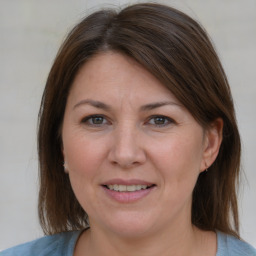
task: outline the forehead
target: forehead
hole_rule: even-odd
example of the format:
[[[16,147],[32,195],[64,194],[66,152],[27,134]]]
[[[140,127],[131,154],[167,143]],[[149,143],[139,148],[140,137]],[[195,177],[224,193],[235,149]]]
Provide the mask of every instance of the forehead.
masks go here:
[[[177,101],[174,96],[167,87],[162,84],[159,80],[141,65],[133,59],[123,54],[112,52],[105,52],[96,55],[93,57],[83,65],[76,76],[71,89],[71,97],[79,98],[87,96],[88,97],[100,97],[101,93],[106,97],[110,97],[114,95],[121,97],[139,97],[153,101],[156,96],[166,98],[166,100],[171,98]]]

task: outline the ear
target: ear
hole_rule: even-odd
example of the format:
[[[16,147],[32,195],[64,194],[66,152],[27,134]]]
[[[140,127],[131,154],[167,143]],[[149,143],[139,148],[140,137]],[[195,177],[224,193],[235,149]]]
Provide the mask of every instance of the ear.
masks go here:
[[[217,158],[222,141],[223,125],[223,121],[221,118],[217,118],[206,130],[205,133],[204,142],[203,157],[200,170],[201,172],[205,170],[211,166],[215,160]]]
[[[66,159],[65,156],[65,154],[63,144],[62,145],[62,149],[61,147],[63,158],[63,164],[64,172],[67,173],[69,172],[69,170],[67,162],[65,159]]]

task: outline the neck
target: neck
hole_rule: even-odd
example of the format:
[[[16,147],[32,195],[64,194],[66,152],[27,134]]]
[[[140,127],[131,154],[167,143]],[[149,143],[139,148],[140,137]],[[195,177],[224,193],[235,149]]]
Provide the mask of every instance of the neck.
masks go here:
[[[103,256],[108,255],[117,256],[121,255],[126,256],[130,255],[137,256],[154,256],[158,255],[165,256],[203,255],[215,255],[216,251],[216,238],[209,234],[209,232],[204,232],[191,225],[187,226],[186,228],[180,225],[176,228],[174,227],[170,230],[166,229],[166,230],[161,229],[161,232],[155,232],[146,236],[136,237],[124,237],[107,230],[103,231],[96,227],[92,226],[90,229],[83,233],[76,248],[75,254],[76,256],[91,255],[99,255]],[[209,242],[211,242],[211,248],[210,249]],[[212,245],[213,241],[214,245]]]

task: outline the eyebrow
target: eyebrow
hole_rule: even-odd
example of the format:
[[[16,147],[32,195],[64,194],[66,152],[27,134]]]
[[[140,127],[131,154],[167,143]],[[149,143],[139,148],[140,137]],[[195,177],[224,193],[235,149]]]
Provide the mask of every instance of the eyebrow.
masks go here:
[[[107,110],[111,109],[112,108],[108,105],[102,102],[89,99],[84,99],[86,100],[82,100],[78,102],[78,103],[74,105],[73,109],[74,109],[82,105],[90,105],[96,108]]]
[[[183,106],[179,104],[171,101],[163,101],[165,102],[160,102],[152,103],[141,106],[140,110],[143,111],[147,111],[151,110],[164,106],[168,105],[172,105],[180,107],[181,107]]]
[[[96,108],[102,109],[105,110],[110,110],[111,108],[111,106],[99,101],[97,101],[90,99],[85,99],[78,102],[78,103],[74,105],[73,109],[74,109],[82,105],[90,105]],[[172,105],[176,106],[181,107],[181,105],[177,103],[170,101],[162,101],[164,102],[159,102],[151,103],[144,105],[140,107],[140,111],[148,111],[164,106],[168,105]]]

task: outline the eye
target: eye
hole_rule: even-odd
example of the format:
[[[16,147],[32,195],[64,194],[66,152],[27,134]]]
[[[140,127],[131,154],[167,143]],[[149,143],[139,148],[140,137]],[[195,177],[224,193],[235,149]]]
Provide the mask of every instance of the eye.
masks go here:
[[[152,125],[159,127],[163,127],[168,125],[172,123],[174,123],[174,122],[171,118],[164,116],[154,116],[150,118],[148,122],[151,126]]]
[[[81,122],[90,126],[101,126],[107,124],[108,122],[104,116],[98,115],[93,115],[83,118]]]

